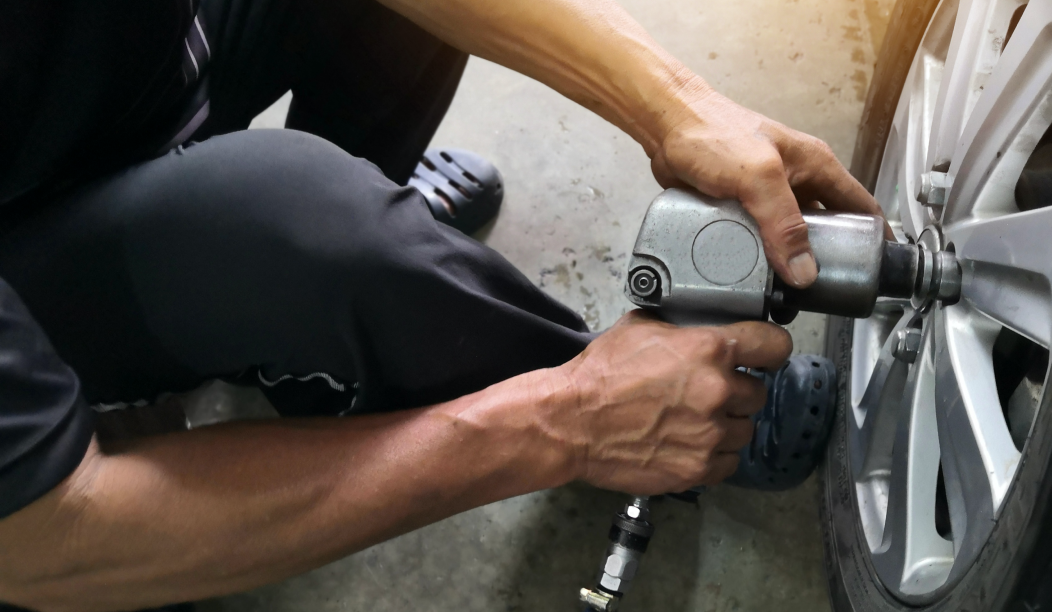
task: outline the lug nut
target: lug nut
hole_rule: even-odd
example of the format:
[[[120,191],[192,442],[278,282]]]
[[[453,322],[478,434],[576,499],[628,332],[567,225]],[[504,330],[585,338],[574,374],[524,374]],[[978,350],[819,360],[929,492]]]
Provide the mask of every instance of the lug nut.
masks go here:
[[[649,297],[656,292],[659,286],[659,279],[653,271],[645,268],[641,268],[634,272],[630,279],[630,286],[633,294],[639,297],[644,298]]]
[[[952,184],[947,173],[931,171],[921,175],[920,180],[920,186],[917,194],[917,198],[919,202],[927,206],[942,206],[946,203],[949,191]]]
[[[930,173],[925,173],[921,175],[919,188],[916,197],[919,202],[923,204],[927,204],[932,188]]]
[[[915,328],[907,328],[898,331],[895,335],[895,341],[892,352],[894,357],[899,360],[911,364],[915,362],[921,345],[921,331]]]

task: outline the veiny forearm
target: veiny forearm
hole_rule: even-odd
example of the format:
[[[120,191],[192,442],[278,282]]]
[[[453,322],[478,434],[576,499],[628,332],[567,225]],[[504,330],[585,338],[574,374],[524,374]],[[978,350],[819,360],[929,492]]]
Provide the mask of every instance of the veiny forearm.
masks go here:
[[[665,116],[677,107],[677,95],[686,96],[708,86],[657,44],[638,23],[613,0],[380,0],[383,4],[404,15],[447,42],[467,52],[499,63],[545,83],[617,125],[642,144],[650,155],[658,149],[671,117]]]
[[[573,452],[545,433],[536,415],[569,408],[572,394],[557,375],[542,371],[521,376],[476,394],[432,408],[342,419],[315,419],[231,424],[136,441],[117,452],[102,454],[95,447],[75,474],[44,499],[0,522],[0,600],[45,610],[133,609],[174,601],[192,600],[246,589],[297,574],[404,532],[485,503],[565,483],[574,477]]]

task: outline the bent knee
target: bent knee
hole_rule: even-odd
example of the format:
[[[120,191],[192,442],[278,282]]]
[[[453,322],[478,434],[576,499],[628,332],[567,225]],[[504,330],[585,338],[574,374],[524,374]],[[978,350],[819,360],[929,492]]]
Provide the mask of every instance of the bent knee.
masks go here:
[[[388,179],[369,161],[354,157],[323,138],[292,130],[251,130],[214,138],[187,149],[187,162],[199,166],[197,175],[202,177],[201,198],[222,201],[211,204],[212,215],[229,216],[242,222],[264,227],[267,233],[276,233],[279,239],[321,256],[328,254],[339,256],[345,250],[388,253],[390,244],[405,240],[435,223],[422,197],[412,188],[401,187]]]

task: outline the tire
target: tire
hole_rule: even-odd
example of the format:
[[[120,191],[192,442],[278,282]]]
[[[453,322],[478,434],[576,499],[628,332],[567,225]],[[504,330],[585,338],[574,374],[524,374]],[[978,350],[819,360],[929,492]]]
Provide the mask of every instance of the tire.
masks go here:
[[[851,164],[851,173],[872,193],[879,173],[881,161],[895,111],[909,70],[924,33],[940,0],[899,0],[892,12],[870,86],[861,120]]]
[[[911,610],[993,612],[1008,611],[1033,612],[1052,610],[1052,427],[1052,393],[1042,391],[1028,439],[1023,447],[1017,469],[988,538],[962,576],[920,601],[897,595],[880,580],[873,559],[872,547],[863,528],[849,446],[854,320],[832,317],[828,323],[826,354],[835,362],[838,374],[837,419],[824,462],[820,472],[820,513],[831,607],[837,612],[890,612]],[[911,65],[939,2],[932,0],[899,0],[893,12],[865,107],[851,167],[853,173],[872,193],[875,189],[891,127]]]
[[[1052,485],[1052,413],[1047,396],[1041,406],[1020,472],[1009,496],[1007,512],[999,520],[989,541],[972,570],[945,599],[929,606],[916,607],[897,601],[877,579],[859,523],[857,501],[851,482],[847,457],[845,417],[846,399],[849,395],[850,352],[852,339],[851,319],[834,318],[828,324],[827,353],[837,366],[838,378],[837,419],[823,466],[819,471],[820,511],[825,557],[825,567],[832,609],[836,612],[899,612],[918,610],[976,612],[1038,612],[1052,609]]]

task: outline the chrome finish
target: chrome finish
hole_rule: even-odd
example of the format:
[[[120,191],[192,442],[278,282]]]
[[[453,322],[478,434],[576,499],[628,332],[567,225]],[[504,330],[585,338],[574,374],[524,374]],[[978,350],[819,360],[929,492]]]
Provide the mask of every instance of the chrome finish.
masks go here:
[[[625,514],[630,518],[642,521],[649,521],[650,516],[649,503],[649,497],[634,497],[632,501],[625,509]]]
[[[637,571],[642,553],[614,544],[610,548],[607,553],[599,583],[603,588],[621,593],[626,593]]]
[[[842,316],[869,317],[878,298],[884,247],[884,222],[874,216],[815,212],[805,214],[810,242],[819,270],[817,280],[804,291],[784,287],[785,305],[796,310],[837,314]]]
[[[922,248],[919,254],[920,261],[918,277],[914,290],[914,294],[911,299],[912,306],[915,308],[923,308],[929,301],[931,292],[934,285],[935,273],[935,259],[933,254],[929,250]]]
[[[583,588],[579,592],[579,601],[586,604],[590,609],[599,612],[615,612],[619,607],[620,598],[601,591]]]
[[[617,609],[624,594],[629,590],[654,529],[648,520],[650,515],[649,497],[636,496],[614,518],[609,537],[610,541],[603,559],[602,566],[595,589],[582,588],[579,592],[579,600],[588,605],[590,610],[602,612],[611,612]]]
[[[954,252],[940,250],[942,241],[936,228],[928,228],[922,234],[919,242],[920,250],[920,268],[912,302],[915,308],[922,308],[934,300],[950,304],[956,303],[960,298],[962,286],[962,269]]]
[[[945,304],[953,304],[959,301],[962,288],[962,269],[954,253],[942,251],[934,254],[934,287],[931,293],[933,298]]]

